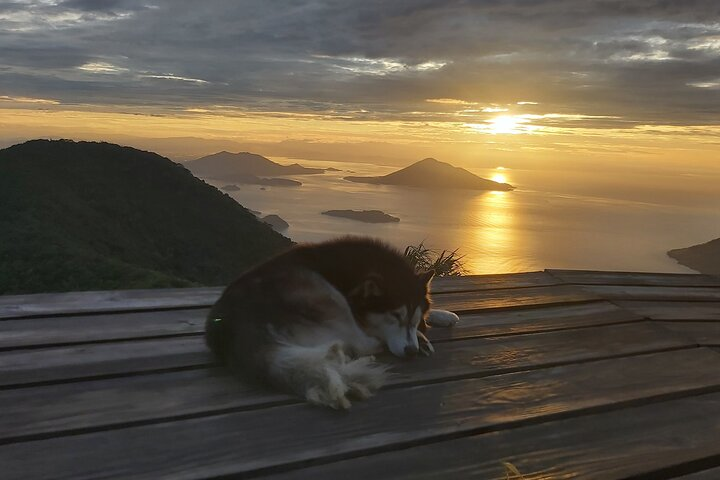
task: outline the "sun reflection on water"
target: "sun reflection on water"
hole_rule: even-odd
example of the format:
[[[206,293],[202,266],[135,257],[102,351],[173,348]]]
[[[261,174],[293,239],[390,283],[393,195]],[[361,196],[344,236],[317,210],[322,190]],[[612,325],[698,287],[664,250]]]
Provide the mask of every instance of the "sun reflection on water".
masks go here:
[[[517,247],[517,240],[514,234],[514,206],[511,192],[491,191],[477,196],[475,199],[470,220],[469,240],[475,248],[477,254],[468,257],[466,266],[469,271],[476,273],[501,273],[509,271],[508,264],[512,262],[513,254]],[[504,174],[496,174],[492,179],[506,184],[507,178]],[[502,181],[498,178],[502,176]]]

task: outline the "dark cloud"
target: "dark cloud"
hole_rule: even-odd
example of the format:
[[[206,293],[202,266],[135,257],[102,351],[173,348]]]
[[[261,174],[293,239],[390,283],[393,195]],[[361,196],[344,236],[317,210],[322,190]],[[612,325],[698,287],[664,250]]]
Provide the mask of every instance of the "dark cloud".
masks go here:
[[[4,94],[52,98],[68,103],[179,108],[217,104],[255,111],[316,112],[363,119],[482,121],[488,115],[478,112],[460,117],[446,114],[462,109],[456,105],[429,105],[428,98],[453,98],[480,105],[513,105],[519,101],[534,101],[540,105],[514,108],[520,112],[585,115],[582,125],[606,128],[619,125],[650,124],[702,125],[719,123],[720,95],[720,2],[713,0],[392,0],[317,0],[313,1],[263,0],[192,2],[188,0],[68,0],[63,2],[35,1],[0,2],[0,81]],[[619,118],[612,121],[587,119],[594,116]],[[428,112],[419,119],[416,111]]]

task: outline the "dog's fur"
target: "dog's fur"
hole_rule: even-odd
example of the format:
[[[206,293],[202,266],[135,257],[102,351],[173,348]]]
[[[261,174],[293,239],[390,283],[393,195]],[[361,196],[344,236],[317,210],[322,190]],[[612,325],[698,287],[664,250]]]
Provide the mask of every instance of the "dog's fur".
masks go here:
[[[312,403],[343,409],[350,408],[350,398],[368,399],[386,379],[386,367],[375,363],[373,355],[387,349],[399,358],[419,354],[430,355],[434,349],[425,336],[426,320],[430,308],[429,287],[433,272],[415,273],[399,252],[376,240],[350,237],[321,244],[298,246],[247,272],[227,287],[209,314],[206,325],[206,343],[232,370],[243,377],[267,383],[303,397]],[[446,323],[458,317],[449,312],[441,312],[437,320]]]

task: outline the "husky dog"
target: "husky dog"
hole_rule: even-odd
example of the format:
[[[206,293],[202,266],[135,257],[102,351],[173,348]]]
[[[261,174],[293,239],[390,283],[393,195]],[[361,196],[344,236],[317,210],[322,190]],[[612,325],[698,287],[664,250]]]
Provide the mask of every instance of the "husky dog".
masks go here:
[[[398,252],[381,242],[369,239],[349,237],[320,244],[298,246],[250,270],[228,286],[210,312],[206,324],[206,341],[211,350],[237,374],[247,379],[268,383],[282,390],[297,394],[312,403],[344,410],[351,406],[349,398],[367,399],[385,382],[387,368],[375,363],[373,355],[387,349],[398,358],[432,354],[434,349],[424,333],[427,327],[426,320],[430,307],[429,284],[434,272],[416,273]],[[458,318],[450,312],[439,311],[438,323],[451,323]]]

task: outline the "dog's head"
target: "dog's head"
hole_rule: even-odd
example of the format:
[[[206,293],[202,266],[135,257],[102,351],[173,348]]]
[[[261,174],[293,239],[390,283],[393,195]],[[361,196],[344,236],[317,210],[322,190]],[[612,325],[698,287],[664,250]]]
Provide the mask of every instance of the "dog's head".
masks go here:
[[[433,270],[417,274],[413,274],[411,278],[390,280],[374,274],[368,275],[350,294],[350,302],[359,324],[367,334],[381,340],[394,356],[403,357],[413,356],[418,353],[419,348],[417,332],[419,327],[423,326],[430,307],[429,292],[429,284],[434,274]]]

